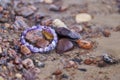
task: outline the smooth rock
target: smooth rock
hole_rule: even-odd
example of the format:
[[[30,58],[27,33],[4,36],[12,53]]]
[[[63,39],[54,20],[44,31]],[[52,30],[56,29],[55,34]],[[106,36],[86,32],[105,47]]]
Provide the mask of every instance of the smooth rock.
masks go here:
[[[76,40],[74,39],[80,39],[81,37],[81,35],[79,33],[75,32],[72,31],[66,28],[62,27],[58,28],[55,29],[58,35],[62,37],[66,37],[72,39]]]
[[[21,46],[21,51],[20,49],[21,53],[23,53],[25,55],[27,55],[31,53],[30,49],[24,45]]]
[[[77,23],[88,22],[91,20],[92,20],[92,16],[90,14],[86,13],[79,13],[81,14],[77,14],[75,17],[75,19]]]
[[[22,63],[24,67],[28,69],[29,68],[34,68],[34,64],[32,60],[28,58],[24,60],[23,59]]]
[[[67,28],[67,27],[64,22],[59,19],[54,19],[56,20],[53,20],[52,24],[54,25],[52,26],[58,27],[62,27]]]
[[[67,39],[60,39],[58,42],[58,44],[56,50],[57,53],[61,53],[71,50],[73,47],[73,43]]]

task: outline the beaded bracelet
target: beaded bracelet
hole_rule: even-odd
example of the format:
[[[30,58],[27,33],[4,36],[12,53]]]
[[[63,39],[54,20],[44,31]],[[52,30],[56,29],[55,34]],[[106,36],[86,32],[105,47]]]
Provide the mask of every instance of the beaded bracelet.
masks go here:
[[[56,35],[55,30],[50,27],[38,25],[39,26],[34,26],[28,29],[27,29],[24,31],[23,32],[21,35],[21,36],[20,40],[22,44],[28,47],[31,51],[32,52],[37,53],[38,52],[43,53],[48,52],[54,49],[55,49],[56,45],[58,41],[57,34]],[[44,29],[48,31],[52,34],[53,34],[53,38],[54,37],[51,43],[46,47],[42,48],[38,48],[34,46],[26,41],[25,37],[27,33],[28,32],[32,30],[38,30],[42,31]]]

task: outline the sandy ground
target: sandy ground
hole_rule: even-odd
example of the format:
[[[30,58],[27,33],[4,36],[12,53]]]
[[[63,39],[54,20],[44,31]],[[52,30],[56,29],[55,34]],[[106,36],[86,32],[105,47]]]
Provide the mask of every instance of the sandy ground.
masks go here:
[[[52,18],[58,18],[63,20],[66,24],[66,25],[70,26],[76,23],[75,22],[74,16],[81,11],[83,10],[81,9],[87,10],[88,13],[89,13],[94,17],[92,21],[91,21],[88,23],[100,25],[102,27],[106,26],[115,28],[116,26],[120,25],[120,14],[118,13],[117,12],[117,8],[115,4],[115,0],[63,0],[63,4],[65,5],[69,5],[69,9],[66,11],[61,13],[53,12],[50,11],[45,7],[49,5],[44,5],[40,4],[39,10],[45,14],[52,16]],[[70,78],[64,80],[120,80],[120,65],[118,64],[116,65],[109,66],[102,68],[100,68],[94,65],[79,65],[80,68],[86,68],[87,70],[87,72],[82,72],[77,70],[71,69],[69,69],[67,73],[66,70],[62,71],[70,76]],[[103,37],[97,38],[93,38],[92,40],[97,42],[98,44],[96,49],[90,52],[90,54],[95,55],[93,56],[98,56],[103,54],[104,53],[109,53],[113,55],[118,58],[120,58],[120,32],[113,32],[115,31],[111,32],[111,36],[109,38]],[[57,60],[53,61],[45,61],[46,67],[41,69],[41,73],[39,75],[40,79],[43,80],[56,80],[54,79],[47,79],[47,77],[51,76],[52,72],[54,72],[56,69],[61,68],[60,60],[65,56],[60,56],[54,53],[54,52],[51,54],[47,54],[50,56],[54,56],[58,58]],[[79,52],[80,49],[74,49],[74,50],[67,53],[72,54],[76,53],[74,52]],[[86,9],[84,6],[84,4],[87,4],[88,6],[88,8]],[[102,73],[102,74],[100,73],[101,71]]]

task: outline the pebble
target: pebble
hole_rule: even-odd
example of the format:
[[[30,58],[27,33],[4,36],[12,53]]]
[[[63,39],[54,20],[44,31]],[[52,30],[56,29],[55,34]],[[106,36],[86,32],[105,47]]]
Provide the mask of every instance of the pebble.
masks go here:
[[[60,39],[58,42],[57,49],[56,47],[56,52],[60,54],[64,52],[69,51],[73,48],[73,44],[70,40],[63,38],[64,39]]]
[[[2,12],[3,11],[3,7],[1,5],[0,7],[0,12]]]
[[[6,28],[10,28],[10,24],[8,23],[6,23],[4,24]]]
[[[85,72],[88,70],[84,68],[78,68],[78,70]]]
[[[35,61],[35,65],[40,68],[44,68],[45,66],[45,64],[44,63],[39,61]]]
[[[62,78],[68,79],[70,77],[66,74],[62,74],[61,77]]]
[[[103,34],[105,37],[109,37],[111,34],[109,30],[105,29],[103,32]]]
[[[82,38],[80,34],[76,32],[74,32],[68,29],[63,27],[58,27],[60,28],[56,28],[56,33],[62,37],[66,37],[74,40]]]
[[[44,2],[48,4],[52,4],[53,2],[53,0],[44,0]]]
[[[30,7],[29,6],[25,7],[19,8],[21,9],[17,11],[18,14],[23,16],[24,17],[28,17],[34,14],[36,9],[33,5],[33,8],[31,5]]]
[[[120,25],[116,27],[115,31],[120,31]]]
[[[1,45],[0,48],[0,53],[4,52],[3,51]]]
[[[94,46],[93,45],[91,42],[79,39],[77,40],[76,41],[76,42],[80,48],[86,49],[90,49]]]
[[[49,10],[52,11],[56,12],[60,11],[60,7],[52,4],[51,6],[50,4]]]
[[[54,19],[56,20],[53,20],[52,24],[54,25],[52,26],[58,27],[62,27],[67,28],[67,27],[64,22],[59,19]]]
[[[75,19],[77,23],[88,22],[91,20],[92,20],[92,16],[90,14],[86,13],[79,13],[81,14],[77,14],[75,17]]]
[[[60,11],[62,11],[62,12],[67,10],[69,6],[67,5],[63,5],[60,7]]]
[[[89,65],[93,63],[93,60],[89,59],[86,59],[84,62],[84,64]]]
[[[34,66],[34,64],[32,60],[28,58],[24,60],[23,59],[22,63],[24,67],[28,69],[29,68],[33,68]]]
[[[14,63],[16,64],[20,64],[22,60],[20,59],[22,58],[16,57],[15,58]]]
[[[16,78],[21,79],[22,78],[22,74],[18,73],[16,73],[15,76]]]
[[[59,69],[57,69],[54,73],[53,71],[53,75],[58,75],[62,74],[62,71]]]
[[[29,48],[24,45],[22,45],[21,48],[21,53],[23,53],[25,55],[29,55],[31,52]]]

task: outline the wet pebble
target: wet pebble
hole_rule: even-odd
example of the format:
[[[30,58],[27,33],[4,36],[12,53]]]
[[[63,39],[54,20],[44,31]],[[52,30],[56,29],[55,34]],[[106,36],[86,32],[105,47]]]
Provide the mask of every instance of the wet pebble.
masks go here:
[[[34,64],[32,60],[28,58],[24,60],[23,59],[22,63],[24,66],[24,67],[28,69],[29,68],[33,68],[34,66]]]

